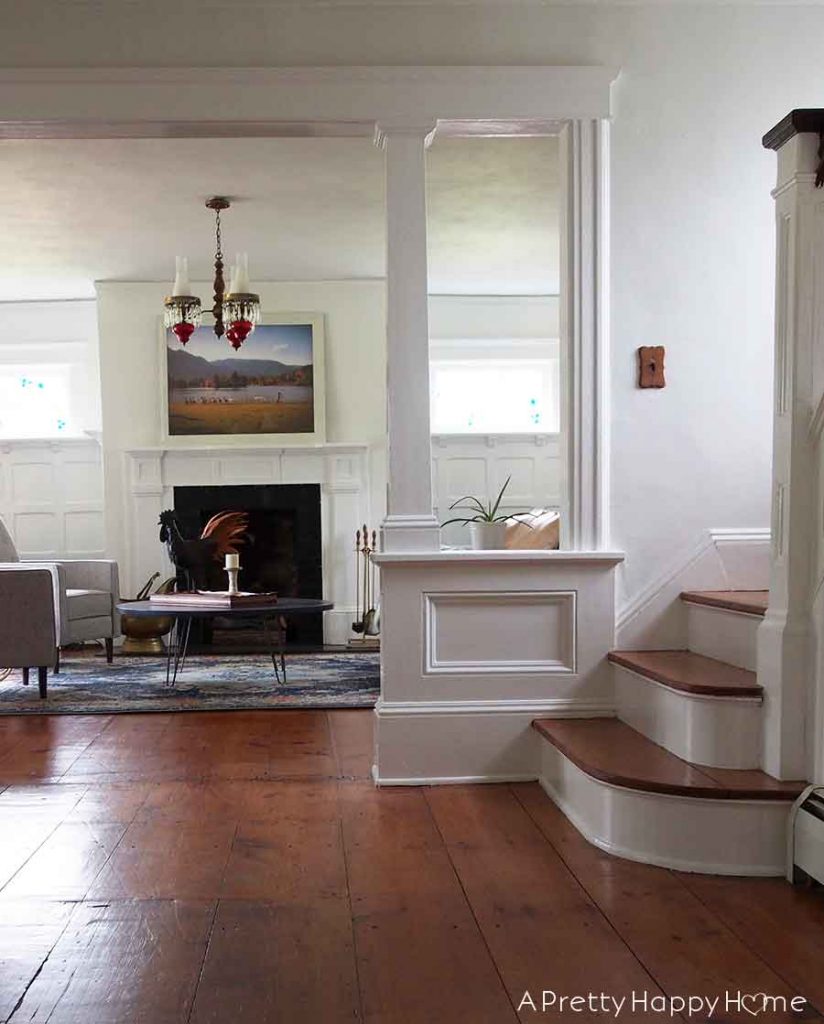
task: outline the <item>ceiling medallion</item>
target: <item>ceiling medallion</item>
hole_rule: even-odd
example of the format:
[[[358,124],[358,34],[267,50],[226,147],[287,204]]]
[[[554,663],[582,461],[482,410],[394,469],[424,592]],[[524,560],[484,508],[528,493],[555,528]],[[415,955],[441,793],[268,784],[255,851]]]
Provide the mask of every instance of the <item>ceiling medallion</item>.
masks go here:
[[[224,335],[236,351],[253,331],[260,318],[260,296],[251,291],[248,274],[248,259],[245,253],[238,253],[231,274],[229,292],[225,291],[221,228],[221,212],[230,207],[230,199],[215,195],[204,204],[215,213],[215,248],[212,315],[214,319],[214,333],[219,338]],[[193,295],[188,275],[188,265],[186,257],[176,257],[176,275],[172,294],[164,300],[164,325],[173,331],[182,345],[186,344],[202,319],[201,300]]]

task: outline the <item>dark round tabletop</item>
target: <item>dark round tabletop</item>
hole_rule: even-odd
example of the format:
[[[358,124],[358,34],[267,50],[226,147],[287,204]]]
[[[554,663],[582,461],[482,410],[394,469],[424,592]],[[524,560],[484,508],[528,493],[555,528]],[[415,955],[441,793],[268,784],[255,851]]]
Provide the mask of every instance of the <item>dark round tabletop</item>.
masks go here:
[[[232,607],[206,607],[187,604],[183,605],[165,604],[148,600],[136,601],[121,601],[116,604],[118,612],[139,617],[160,617],[211,618],[217,617],[228,618],[258,618],[287,615],[288,616],[326,611],[334,607],[333,602],[320,599],[302,598],[282,598],[272,605],[252,607],[248,606]]]

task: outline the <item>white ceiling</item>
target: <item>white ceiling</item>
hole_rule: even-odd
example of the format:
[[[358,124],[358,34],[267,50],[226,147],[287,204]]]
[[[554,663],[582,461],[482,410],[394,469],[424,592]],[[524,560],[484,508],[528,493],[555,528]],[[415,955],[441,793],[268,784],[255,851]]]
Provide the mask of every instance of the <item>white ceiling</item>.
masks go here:
[[[224,250],[228,258],[239,248],[249,252],[252,281],[371,278],[384,276],[383,155],[366,139],[0,141],[0,300],[92,296],[94,280],[166,280],[172,276],[175,253],[189,256],[192,277],[210,278],[213,247],[213,215],[201,205],[209,194],[227,194],[236,200],[224,216]],[[558,164],[556,139],[437,139],[429,153],[430,291],[451,294],[538,294],[558,291]]]

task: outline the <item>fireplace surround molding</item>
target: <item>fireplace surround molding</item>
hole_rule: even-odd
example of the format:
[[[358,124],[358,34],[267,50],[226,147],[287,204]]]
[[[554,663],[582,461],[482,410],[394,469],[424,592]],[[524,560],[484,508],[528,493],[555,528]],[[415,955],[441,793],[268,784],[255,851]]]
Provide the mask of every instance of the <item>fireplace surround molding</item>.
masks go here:
[[[369,465],[370,445],[363,443],[330,443],[326,444],[282,447],[265,446],[222,448],[200,446],[148,447],[125,450],[125,518],[128,549],[123,560],[127,584],[132,590],[156,570],[171,576],[172,568],[158,537],[158,518],[162,509],[174,507],[174,487],[300,484],[318,484],[320,488],[323,577],[323,594],[316,595],[335,602],[335,609],[325,614],[324,639],[326,643],[344,643],[349,638],[355,589],[353,552],[355,531],[364,523],[371,523]]]

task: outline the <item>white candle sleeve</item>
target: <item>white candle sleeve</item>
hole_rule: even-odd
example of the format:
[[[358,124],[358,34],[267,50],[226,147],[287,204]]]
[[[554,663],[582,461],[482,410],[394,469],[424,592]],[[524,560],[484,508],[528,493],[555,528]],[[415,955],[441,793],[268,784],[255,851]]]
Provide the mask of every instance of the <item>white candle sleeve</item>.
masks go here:
[[[239,568],[239,554],[235,553],[227,553],[225,556],[225,569],[235,569]]]

